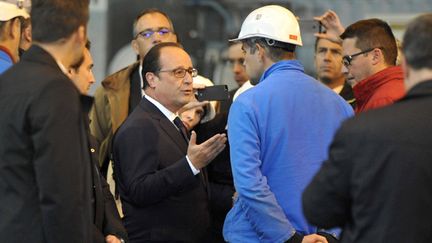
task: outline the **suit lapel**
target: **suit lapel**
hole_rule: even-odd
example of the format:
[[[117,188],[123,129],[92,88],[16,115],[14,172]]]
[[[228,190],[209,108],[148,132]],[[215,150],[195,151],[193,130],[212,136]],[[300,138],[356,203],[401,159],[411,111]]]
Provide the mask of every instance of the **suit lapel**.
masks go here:
[[[188,144],[187,143],[179,131],[174,126],[174,124],[165,117],[164,118],[166,119],[160,119],[160,125],[162,129],[163,130],[164,130],[167,135],[171,137],[171,138],[182,151],[187,151]]]
[[[188,144],[172,122],[155,106],[150,102],[147,99],[143,98],[140,103],[140,107],[148,113],[154,119],[158,120],[161,128],[173,141],[179,148],[183,153],[187,153]],[[206,168],[202,168],[199,176],[208,195],[208,198],[210,198],[210,191],[208,185],[208,178]]]
[[[187,143],[175,126],[160,110],[149,101],[145,98],[143,98],[140,103],[140,105],[145,111],[149,113],[152,118],[158,121],[160,127],[171,139],[178,147],[181,151],[186,152],[187,150],[188,145]]]

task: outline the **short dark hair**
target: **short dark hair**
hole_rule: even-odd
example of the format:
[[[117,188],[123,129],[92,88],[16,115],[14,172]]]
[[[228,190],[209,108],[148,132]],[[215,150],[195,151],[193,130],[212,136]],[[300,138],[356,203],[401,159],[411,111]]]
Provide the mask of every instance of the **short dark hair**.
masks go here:
[[[139,13],[135,19],[133,25],[133,37],[134,39],[137,35],[138,34],[136,28],[137,23],[141,17],[148,14],[152,14],[157,13],[163,15],[167,19],[170,24],[171,31],[174,33],[174,27],[172,22],[169,16],[164,12],[158,9],[154,8],[149,8],[151,9],[146,9]]]
[[[70,67],[70,69],[73,69],[74,71],[78,71],[79,67],[80,68],[84,61],[84,55],[82,55],[82,56],[78,62],[74,64],[73,63]],[[85,48],[89,50],[89,52],[91,47],[91,43],[88,39],[85,45]]]
[[[432,13],[427,13],[429,14],[424,14],[414,19],[408,26],[404,35],[402,44],[402,48],[407,64],[412,68],[417,70],[423,68],[432,69],[432,34],[431,30],[432,26]]]
[[[235,45],[240,43],[241,45],[241,41],[228,41],[228,47]],[[232,40],[237,39],[239,34],[238,33],[235,35],[230,35],[228,38],[228,40]]]
[[[49,43],[57,41],[63,38],[67,38],[81,26],[86,27],[89,17],[89,0],[33,0],[32,3],[31,17],[32,29],[32,36],[35,41],[43,43]]]
[[[386,65],[395,65],[397,57],[397,50],[396,41],[392,31],[389,25],[385,21],[378,19],[374,18],[372,19],[360,20],[351,25],[347,27],[344,33],[339,37],[342,39],[353,38],[357,38],[356,43],[356,47],[364,51],[371,48],[379,48],[382,50],[384,57]]]
[[[282,60],[284,56],[288,53],[293,53],[295,51],[296,45],[287,43],[284,43],[270,39],[263,38],[257,37],[259,38],[250,38],[243,40],[242,41],[243,44],[250,48],[250,53],[252,54],[256,51],[256,47],[255,45],[257,44],[264,48],[267,52],[268,56],[272,61],[276,62]]]
[[[149,72],[156,73],[161,70],[160,69],[160,61],[159,63],[160,57],[161,49],[165,47],[176,47],[182,49],[184,48],[180,45],[180,44],[172,42],[167,42],[163,43],[160,43],[152,47],[145,56],[143,60],[142,67],[143,86],[144,89],[149,86],[149,85],[145,77],[146,73]]]

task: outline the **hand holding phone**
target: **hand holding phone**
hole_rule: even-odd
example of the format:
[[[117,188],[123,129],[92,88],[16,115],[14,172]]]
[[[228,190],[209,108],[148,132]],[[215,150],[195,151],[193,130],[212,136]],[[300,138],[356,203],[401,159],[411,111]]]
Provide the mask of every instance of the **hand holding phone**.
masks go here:
[[[202,89],[198,89],[196,92],[196,97],[198,101],[215,101],[228,100],[230,97],[227,85],[215,85],[213,86],[208,86]]]
[[[300,31],[303,33],[314,33],[312,34],[318,33],[322,33],[323,31],[323,27],[320,21],[319,21],[312,19],[306,19],[304,20],[300,20],[299,23],[300,27]]]

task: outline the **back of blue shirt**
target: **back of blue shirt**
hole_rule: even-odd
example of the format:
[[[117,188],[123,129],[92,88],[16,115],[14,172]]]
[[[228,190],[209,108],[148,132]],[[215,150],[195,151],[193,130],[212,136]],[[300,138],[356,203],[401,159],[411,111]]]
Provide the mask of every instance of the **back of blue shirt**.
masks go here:
[[[342,121],[353,115],[352,109],[340,96],[311,77],[305,74],[303,67],[298,61],[291,60],[278,62],[269,68],[263,75],[258,85],[242,94],[231,107],[228,124],[228,132],[230,144],[232,168],[236,190],[239,196],[233,208],[227,216],[224,228],[224,238],[230,242],[283,242],[290,238],[296,231],[302,234],[316,233],[317,229],[308,223],[303,215],[301,205],[301,195],[304,189],[327,157],[327,149]]]

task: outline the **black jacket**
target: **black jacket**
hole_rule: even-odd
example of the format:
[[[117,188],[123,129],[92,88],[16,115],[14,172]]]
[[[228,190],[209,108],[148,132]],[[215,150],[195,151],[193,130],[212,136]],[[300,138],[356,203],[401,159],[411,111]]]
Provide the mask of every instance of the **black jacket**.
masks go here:
[[[96,140],[90,133],[88,125],[89,124],[88,113],[93,103],[93,98],[91,97],[81,95],[81,102],[84,113],[85,124],[87,124],[87,137],[89,145],[89,152],[91,155],[92,177],[93,187],[93,200],[94,218],[93,243],[105,243],[105,237],[108,235],[114,235],[127,241],[127,234],[117,210],[113,196],[105,179],[100,173],[98,159],[98,145]]]
[[[343,87],[339,94],[342,97],[351,105],[354,110],[356,106],[356,101],[351,85],[346,82],[345,82]]]
[[[212,222],[211,232],[212,230],[211,238],[211,242],[224,242],[222,233],[224,221],[227,214],[232,207],[233,201],[232,197],[235,191],[234,186],[230,160],[229,143],[227,142],[225,149],[217,156],[213,160],[206,168],[208,174],[209,184],[211,194],[210,201],[210,210]],[[218,113],[215,118],[205,123],[199,124],[194,128],[197,134],[197,143],[202,143],[216,134],[221,133],[226,133],[227,117],[228,115],[226,111],[222,113]]]
[[[418,242],[432,242],[432,222],[429,218],[432,214],[432,108],[432,80],[418,84],[409,91],[406,97],[393,105],[360,114],[344,123],[336,135],[329,152],[329,159],[323,165],[303,194],[303,205],[306,218],[313,224],[326,228],[338,226],[343,228],[341,242],[347,243],[362,242],[390,242],[395,243]]]
[[[114,169],[115,171],[124,213],[124,222],[131,242],[146,242],[150,241],[173,242],[201,242],[208,232],[210,221],[208,207],[207,194],[201,173],[194,176],[185,157],[188,145],[173,123],[167,119],[160,110],[144,97],[140,103],[116,132],[113,142]]]
[[[91,202],[92,194],[91,167],[86,131],[78,91],[70,80],[61,70],[51,54],[34,44],[24,55],[21,61],[0,76],[0,234],[2,242],[60,242],[83,243],[92,242],[93,207]]]

